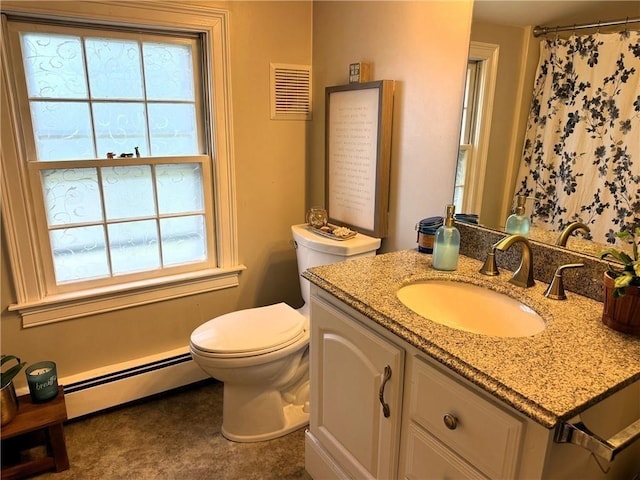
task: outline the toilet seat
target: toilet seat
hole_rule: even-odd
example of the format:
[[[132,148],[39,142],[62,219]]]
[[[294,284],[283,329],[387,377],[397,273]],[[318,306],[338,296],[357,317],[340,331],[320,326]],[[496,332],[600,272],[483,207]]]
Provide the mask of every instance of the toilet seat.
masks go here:
[[[282,349],[296,342],[305,336],[306,318],[284,302],[269,306],[247,309],[233,312],[220,316],[208,321],[194,330],[191,336],[191,345],[205,356],[233,358],[260,355]]]

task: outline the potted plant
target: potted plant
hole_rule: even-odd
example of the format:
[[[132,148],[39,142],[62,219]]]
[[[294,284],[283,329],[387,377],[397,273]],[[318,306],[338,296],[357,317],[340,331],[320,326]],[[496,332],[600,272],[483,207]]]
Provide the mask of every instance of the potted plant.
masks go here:
[[[7,362],[13,361],[16,363],[6,370],[1,372],[0,377],[0,393],[1,425],[6,425],[16,416],[18,408],[17,398],[13,381],[14,378],[26,364],[17,357],[13,355],[8,355],[2,354],[0,361],[0,367],[4,367]]]
[[[604,285],[605,289],[604,298],[603,323],[611,328],[625,333],[640,334],[640,264],[639,257],[640,227],[636,227],[635,230],[624,230],[615,234],[619,239],[628,242],[631,246],[631,255],[619,249],[609,248],[600,253],[600,258],[612,257],[620,262],[622,266],[614,266],[609,263],[609,268],[604,275]]]

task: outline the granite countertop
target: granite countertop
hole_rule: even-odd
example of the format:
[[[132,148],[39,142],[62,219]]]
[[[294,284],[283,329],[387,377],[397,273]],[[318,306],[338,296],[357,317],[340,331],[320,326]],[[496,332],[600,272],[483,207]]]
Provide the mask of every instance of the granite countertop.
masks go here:
[[[421,351],[542,425],[549,428],[566,421],[619,390],[640,379],[640,338],[614,331],[601,324],[603,303],[569,292],[565,301],[550,300],[543,296],[547,284],[537,281],[534,287],[524,289],[507,282],[513,273],[502,269],[499,276],[491,277],[478,274],[482,262],[461,255],[457,272],[441,272],[431,267],[431,256],[412,250],[404,250],[310,269],[303,274],[310,282],[327,291]],[[473,283],[510,295],[535,310],[546,322],[546,330],[533,336],[515,338],[493,337],[457,330],[428,320],[411,311],[398,300],[396,293],[402,285],[426,279],[448,279]]]

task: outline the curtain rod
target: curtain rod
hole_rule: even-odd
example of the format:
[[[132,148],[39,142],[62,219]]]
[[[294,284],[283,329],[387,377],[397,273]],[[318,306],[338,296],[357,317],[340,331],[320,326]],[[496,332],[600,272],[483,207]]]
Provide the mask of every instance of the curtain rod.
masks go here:
[[[555,33],[561,31],[578,30],[592,28],[608,27],[610,26],[623,25],[633,23],[640,23],[640,18],[632,18],[634,19],[627,18],[627,19],[585,24],[580,24],[561,26],[550,27],[546,26],[536,26],[533,30],[533,36],[537,37],[551,33]]]

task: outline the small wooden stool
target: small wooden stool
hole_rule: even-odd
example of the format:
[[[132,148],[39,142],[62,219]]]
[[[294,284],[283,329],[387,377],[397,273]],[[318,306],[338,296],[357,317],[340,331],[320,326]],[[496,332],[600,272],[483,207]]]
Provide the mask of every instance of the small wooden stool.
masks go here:
[[[1,428],[2,451],[3,461],[1,476],[3,480],[22,478],[53,469],[58,472],[68,469],[69,463],[63,428],[63,423],[67,418],[63,387],[59,385],[58,394],[54,399],[44,403],[33,403],[29,394],[18,397],[19,406],[17,416],[8,424]],[[30,459],[17,464],[5,465],[6,455],[14,447],[11,443],[25,444],[31,446],[46,445],[47,455],[41,458]]]

